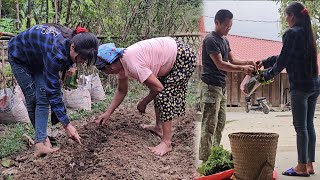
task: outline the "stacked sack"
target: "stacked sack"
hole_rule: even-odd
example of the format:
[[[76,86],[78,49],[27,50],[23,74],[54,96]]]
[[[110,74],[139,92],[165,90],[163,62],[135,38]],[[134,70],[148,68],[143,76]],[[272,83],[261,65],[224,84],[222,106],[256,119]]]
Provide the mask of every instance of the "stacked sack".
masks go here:
[[[105,99],[105,93],[100,79],[98,74],[97,73],[93,73],[93,74],[87,76],[83,75],[81,75],[77,83],[77,88],[75,89],[66,88],[63,90],[63,94],[64,100],[66,107],[71,109],[78,110],[84,109],[85,110],[91,111],[91,103],[94,103]],[[77,76],[77,72],[76,75],[74,76]]]

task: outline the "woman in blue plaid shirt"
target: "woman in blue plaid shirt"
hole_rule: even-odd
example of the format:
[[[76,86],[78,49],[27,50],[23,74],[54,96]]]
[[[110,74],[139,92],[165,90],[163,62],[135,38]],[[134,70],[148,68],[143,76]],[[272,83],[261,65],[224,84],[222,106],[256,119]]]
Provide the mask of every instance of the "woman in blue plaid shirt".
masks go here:
[[[267,60],[260,62],[258,66],[262,65],[266,68],[272,67],[265,72],[261,78],[268,80],[279,74],[285,67],[289,77],[291,97],[291,101],[293,120],[293,124],[296,132],[296,136],[298,156],[298,165],[283,172],[282,175],[293,176],[310,176],[310,174],[314,174],[313,162],[315,162],[315,152],[316,136],[314,126],[314,117],[315,109],[320,87],[318,74],[317,53],[316,43],[312,27],[308,10],[299,2],[293,2],[286,7],[285,14],[286,20],[290,28],[283,34],[283,47],[280,55],[268,58]]]
[[[53,148],[46,134],[49,111],[49,104],[56,118],[61,122],[68,136],[81,144],[80,137],[75,128],[70,124],[62,98],[60,78],[59,72],[68,70],[74,63],[87,63],[91,65],[95,62],[98,48],[98,38],[93,34],[88,32],[83,28],[77,28],[75,32],[61,25],[55,24],[44,24],[35,26],[22,32],[9,41],[9,62],[12,68],[13,73],[24,94],[29,117],[35,130],[35,157],[54,152],[58,148]]]

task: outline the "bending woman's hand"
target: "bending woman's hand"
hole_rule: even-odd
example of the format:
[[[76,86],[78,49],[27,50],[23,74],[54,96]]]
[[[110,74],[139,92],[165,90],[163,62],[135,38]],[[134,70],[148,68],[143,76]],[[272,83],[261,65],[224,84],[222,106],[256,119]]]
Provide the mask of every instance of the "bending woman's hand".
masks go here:
[[[104,126],[106,123],[108,119],[109,121],[110,115],[109,113],[104,113],[102,114],[95,119],[95,123],[99,125],[100,124]]]
[[[142,100],[138,103],[137,108],[140,113],[145,113],[146,108],[148,103],[147,103],[143,100]]]
[[[80,138],[81,140],[81,138],[77,132],[77,131],[71,124],[70,122],[67,126],[64,126],[64,128],[68,136],[68,137],[72,139],[80,144],[81,144]]]

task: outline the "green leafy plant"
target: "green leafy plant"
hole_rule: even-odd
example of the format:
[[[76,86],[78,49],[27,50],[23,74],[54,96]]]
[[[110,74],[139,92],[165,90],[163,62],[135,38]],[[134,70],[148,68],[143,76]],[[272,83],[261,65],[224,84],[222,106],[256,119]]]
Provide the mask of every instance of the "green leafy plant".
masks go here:
[[[6,32],[15,32],[15,20],[10,18],[1,18],[0,21],[0,33],[1,31]]]
[[[233,168],[232,155],[229,151],[225,150],[222,146],[215,146],[217,147],[213,147],[211,151],[211,154],[206,162],[203,162],[197,170],[200,173],[205,176],[221,172],[227,170],[231,169]]]
[[[261,84],[262,85],[267,85],[273,82],[275,80],[273,79],[267,80],[267,81],[263,79],[259,81]],[[257,74],[258,77],[263,74],[265,70],[259,70],[258,69]]]
[[[12,70],[10,65],[8,64],[6,64],[5,69],[5,76],[8,77],[12,76]]]

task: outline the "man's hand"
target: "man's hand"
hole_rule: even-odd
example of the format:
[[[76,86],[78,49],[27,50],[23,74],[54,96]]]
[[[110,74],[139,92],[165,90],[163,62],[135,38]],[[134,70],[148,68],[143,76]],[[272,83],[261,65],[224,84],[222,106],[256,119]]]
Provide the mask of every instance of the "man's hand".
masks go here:
[[[247,74],[253,74],[251,73],[255,71],[255,66],[251,65],[246,65],[241,67],[243,72]]]
[[[247,65],[251,65],[255,66],[255,64],[256,66],[255,61],[247,61]]]
[[[104,126],[106,123],[108,119],[109,121],[109,119],[111,115],[112,114],[110,114],[106,112],[96,118],[94,121],[95,121],[95,123],[99,125],[100,124]]]
[[[80,144],[81,144],[80,138],[81,140],[81,138],[74,127],[70,124],[72,123],[70,123],[66,126],[64,126],[64,128],[68,136],[68,137],[72,139]]]

